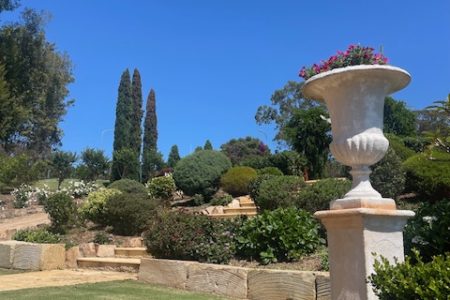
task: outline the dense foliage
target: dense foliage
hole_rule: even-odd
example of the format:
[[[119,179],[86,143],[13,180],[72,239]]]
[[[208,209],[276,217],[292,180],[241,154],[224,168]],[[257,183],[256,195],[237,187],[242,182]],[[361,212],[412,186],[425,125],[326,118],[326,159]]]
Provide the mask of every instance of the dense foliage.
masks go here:
[[[236,240],[237,254],[243,257],[256,259],[265,264],[273,262],[286,261],[290,261],[298,259],[304,255],[314,252],[325,241],[319,237],[319,224],[309,212],[292,208],[280,208],[273,211],[266,211],[259,215],[251,219],[246,220],[240,228]]]
[[[90,193],[79,210],[80,214],[83,218],[91,221],[96,224],[101,225],[107,225],[108,214],[105,207],[108,199],[122,192],[117,189],[107,189],[103,188],[96,191]]]
[[[404,191],[405,185],[405,172],[403,168],[401,159],[397,156],[394,150],[390,146],[387,152],[383,159],[371,167],[372,171],[370,178],[373,187],[385,198],[389,198],[396,199]]]
[[[298,195],[297,203],[296,203],[298,207],[311,213],[315,213],[316,211],[325,210],[329,209],[330,202],[334,200],[340,199],[350,190],[351,186],[351,182],[348,180],[334,179],[330,178],[321,180],[320,180],[311,185],[307,185],[307,186],[301,189]]]
[[[173,194],[176,190],[176,187],[175,182],[171,174],[167,176],[162,176],[153,178],[148,182],[147,186],[150,196],[154,198],[159,199],[166,201],[170,200],[173,198]]]
[[[380,300],[389,300],[393,299],[400,300],[423,299],[448,299],[450,292],[450,253],[443,255],[436,256],[428,263],[424,263],[420,258],[417,252],[411,257],[407,257],[405,262],[394,265],[390,264],[386,258],[382,258],[376,261],[374,267],[375,273],[368,278],[374,287],[373,290]]]
[[[139,171],[138,154],[133,149],[127,148],[123,148],[113,152],[113,160],[111,170],[111,179],[114,180],[126,179],[139,180]]]
[[[116,181],[109,185],[108,188],[112,189],[116,189],[124,193],[129,193],[142,194],[147,195],[147,190],[143,184],[134,180],[128,179],[123,179]]]
[[[65,179],[69,177],[73,169],[73,164],[77,161],[77,157],[75,153],[62,151],[56,151],[52,153],[50,164],[52,169],[52,170],[58,179],[58,189],[60,188],[61,184]]]
[[[226,263],[233,257],[235,250],[233,240],[235,227],[234,223],[239,221],[215,220],[203,215],[194,215],[178,211],[160,211],[156,217],[152,220],[148,230],[145,234],[145,243],[149,252],[154,256],[158,258],[162,258],[205,261],[212,263]]]
[[[143,113],[142,108],[142,101],[143,103],[142,94],[142,90],[141,77],[138,69],[134,69],[131,84],[131,98],[132,108],[130,120],[130,124],[131,130],[129,134],[130,136],[130,143],[129,147],[134,150],[135,153],[137,153],[138,158],[140,157],[142,140],[142,131],[141,126]]]
[[[173,177],[176,183],[177,187],[181,189],[187,195],[192,196],[196,194],[200,194],[207,198],[208,198],[214,194],[219,186],[220,178],[231,166],[231,162],[223,153],[211,150],[201,150],[183,158],[177,164],[174,170]]]
[[[258,190],[254,199],[255,203],[260,209],[267,210],[275,209],[280,207],[287,208],[285,207],[295,206],[297,198],[297,195],[301,188],[305,186],[304,180],[300,177],[294,176],[270,176],[266,179],[261,181]]]
[[[248,137],[245,138],[233,139],[224,144],[220,147],[222,152],[230,159],[233,165],[238,165],[244,160],[250,158],[254,156],[264,156],[270,154],[270,150],[263,142],[256,138]]]
[[[386,97],[384,107],[384,132],[394,134],[400,136],[412,136],[416,135],[416,117],[415,113],[406,107],[406,103],[402,101],[398,101],[390,97]]]
[[[138,193],[121,193],[110,197],[106,203],[105,208],[107,212],[107,225],[112,226],[112,229],[115,234],[131,236],[132,235],[138,235],[144,231],[148,223],[152,218],[158,205],[158,201],[149,198],[146,194]]]
[[[437,151],[433,151],[429,153],[423,153],[412,156],[403,163],[406,173],[406,189],[409,191],[413,191],[418,193],[425,199],[432,201],[450,197],[450,153],[448,153]]]
[[[283,172],[279,169],[275,167],[267,167],[257,170],[257,174],[260,176],[261,175],[268,175],[279,176],[283,176]]]
[[[109,168],[109,160],[104,153],[103,150],[98,150],[91,148],[86,148],[81,154],[81,158],[82,162],[81,166],[85,169],[83,173],[81,179],[89,181],[94,181],[100,177],[105,178],[107,172]]]
[[[58,234],[53,233],[49,231],[45,228],[41,228],[33,229],[27,228],[29,229],[18,230],[14,235],[12,238],[14,240],[28,242],[33,243],[56,244],[61,242],[61,236]]]
[[[250,181],[256,177],[257,173],[255,169],[248,167],[238,166],[230,169],[222,176],[221,181],[221,186],[224,191],[234,196],[240,196],[245,195],[249,193],[249,189],[248,188]]]
[[[77,209],[74,201],[71,196],[63,192],[52,194],[45,202],[44,205],[44,209],[48,214],[51,221],[51,231],[58,233],[64,233],[66,229],[70,226],[74,225],[77,221]]]
[[[151,178],[158,169],[162,167],[161,165],[162,157],[158,156],[157,145],[158,134],[157,125],[156,102],[156,97],[155,92],[152,88],[148,95],[146,105],[146,112],[144,122],[143,152],[142,176],[143,181],[145,182]]]
[[[176,166],[177,162],[181,159],[180,156],[179,152],[178,147],[177,145],[173,145],[170,150],[167,163],[168,167],[173,168]]]

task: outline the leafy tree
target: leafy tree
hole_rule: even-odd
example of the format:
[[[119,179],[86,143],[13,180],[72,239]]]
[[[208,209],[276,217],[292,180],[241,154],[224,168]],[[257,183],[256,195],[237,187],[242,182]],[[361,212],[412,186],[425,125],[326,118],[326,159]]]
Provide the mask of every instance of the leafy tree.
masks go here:
[[[180,159],[179,151],[177,145],[173,145],[171,148],[168,158],[168,166],[172,168],[174,168],[176,164]]]
[[[58,191],[60,188],[61,184],[71,173],[73,168],[73,164],[76,162],[77,158],[76,153],[61,151],[57,151],[52,154],[50,164],[58,179]]]
[[[150,175],[154,173],[155,169],[160,165],[162,160],[162,156],[158,153],[157,148],[158,131],[157,130],[157,123],[156,106],[155,91],[151,89],[147,98],[146,109],[146,113],[144,123],[143,151],[142,179],[144,182],[148,181]]]
[[[126,178],[134,180],[139,180],[139,175],[138,171],[139,167],[137,154],[134,149],[126,148],[121,149],[113,152],[113,163],[111,173],[114,174],[114,180],[118,179],[117,180]]]
[[[131,133],[130,147],[138,153],[139,158],[141,150],[142,133],[141,126],[143,113],[142,108],[142,92],[141,79],[139,71],[136,68],[133,73],[132,81],[131,85],[132,107],[132,113],[130,121],[131,125],[131,130],[130,135]]]
[[[255,156],[265,156],[270,154],[270,150],[263,142],[256,138],[246,137],[247,138],[232,139],[220,147],[222,152],[229,157],[233,165],[237,165],[246,159]]]
[[[328,115],[324,108],[320,107],[314,107],[307,110],[297,110],[289,121],[285,126],[285,137],[289,145],[298,152],[306,157],[308,161],[307,165],[309,174],[313,178],[319,178],[323,175],[324,167],[328,157],[329,151],[329,144],[331,143],[330,128],[330,124],[322,117]]]
[[[405,172],[402,166],[402,161],[399,156],[396,155],[396,153],[392,147],[389,147],[387,152],[383,159],[371,167],[372,171],[370,176],[371,182],[373,186],[383,197],[388,198],[396,199],[403,191],[405,187]]]
[[[10,135],[14,132],[15,128],[14,119],[16,115],[20,112],[14,104],[14,98],[11,97],[9,90],[8,84],[5,79],[5,67],[2,65],[0,65],[0,140],[3,141],[7,140]]]
[[[145,151],[143,159],[144,162],[142,168],[143,172],[142,173],[142,182],[146,182],[150,179],[155,176],[157,172],[164,168],[165,164],[163,157],[163,156],[160,152],[155,149],[150,149],[146,151]]]
[[[0,13],[4,11],[11,11],[18,7],[19,5],[19,1],[17,0],[0,0]]]
[[[449,119],[450,117],[450,93],[449,93],[446,100],[442,100],[434,101],[434,105],[428,106],[427,109],[434,110],[444,113]]]
[[[204,148],[203,146],[203,150],[213,150],[213,147],[211,142],[209,141],[211,140],[207,140],[205,143]]]
[[[131,135],[130,133],[132,129],[131,125],[132,105],[130,77],[129,70],[127,68],[122,74],[118,91],[118,98],[116,108],[116,115],[114,135],[113,153],[118,154],[121,149],[129,149],[123,153],[128,153],[130,149],[134,151],[131,147]],[[119,166],[117,161],[118,155],[113,155],[113,159],[111,176],[113,181],[123,178],[124,175],[118,170],[123,170],[123,166]],[[136,160],[136,162],[129,162],[128,167],[136,165],[138,154],[128,157]],[[128,170],[129,174],[134,174],[137,172],[137,168],[135,171]],[[122,154],[118,156],[122,157]]]
[[[405,102],[396,100],[390,97],[385,97],[384,114],[384,132],[394,134],[400,136],[414,136],[416,133],[416,118],[415,113],[407,108]]]
[[[1,120],[8,122],[6,131],[3,131],[0,142],[8,152],[12,152],[16,148],[26,148],[36,157],[47,157],[50,153],[52,148],[60,144],[62,131],[58,126],[66,112],[66,110],[74,101],[65,101],[69,92],[66,86],[73,81],[70,59],[66,54],[57,53],[55,45],[47,41],[44,29],[46,21],[46,16],[26,8],[22,14],[22,22],[4,25],[0,29],[0,63],[5,68],[3,78],[7,83],[10,95],[14,102],[8,119]],[[2,1],[0,7],[9,9],[15,5],[15,1]]]
[[[194,152],[198,152],[204,150],[201,146],[197,146],[194,150]]]
[[[90,148],[88,148],[82,152],[81,157],[83,164],[86,169],[86,175],[85,179],[92,181],[98,179],[100,176],[105,175],[109,167],[109,161],[102,150],[97,150]]]

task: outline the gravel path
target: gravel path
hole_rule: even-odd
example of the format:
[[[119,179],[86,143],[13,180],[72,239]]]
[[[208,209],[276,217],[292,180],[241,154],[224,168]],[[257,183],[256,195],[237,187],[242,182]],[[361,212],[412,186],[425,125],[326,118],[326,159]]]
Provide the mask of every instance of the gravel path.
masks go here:
[[[45,224],[51,224],[47,214],[43,212],[40,213],[31,214],[23,216],[7,219],[1,220],[4,221],[0,223],[0,240],[10,239],[12,234],[17,230],[26,228],[30,227],[34,227]]]
[[[137,274],[133,273],[104,271],[81,269],[76,270],[54,270],[48,271],[30,272],[18,274],[0,276],[0,291],[6,291],[24,289],[30,288],[49,287],[73,285],[87,283],[103,282],[107,281],[124,280],[137,280]]]

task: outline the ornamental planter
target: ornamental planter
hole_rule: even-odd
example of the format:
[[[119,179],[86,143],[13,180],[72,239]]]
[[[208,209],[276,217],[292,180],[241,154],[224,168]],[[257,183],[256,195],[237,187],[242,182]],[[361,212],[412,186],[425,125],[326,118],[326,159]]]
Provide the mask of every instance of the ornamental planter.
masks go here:
[[[303,92],[306,97],[325,102],[330,113],[333,140],[329,148],[337,161],[352,168],[351,172],[353,179],[352,189],[341,199],[331,201],[330,209],[367,208],[396,209],[394,200],[384,198],[371,186],[369,176],[371,172],[369,167],[383,158],[388,148],[389,143],[383,134],[383,120],[384,100],[386,96],[403,88],[409,84],[410,76],[408,72],[396,67],[384,65],[360,65],[335,69],[314,76],[305,82]]]

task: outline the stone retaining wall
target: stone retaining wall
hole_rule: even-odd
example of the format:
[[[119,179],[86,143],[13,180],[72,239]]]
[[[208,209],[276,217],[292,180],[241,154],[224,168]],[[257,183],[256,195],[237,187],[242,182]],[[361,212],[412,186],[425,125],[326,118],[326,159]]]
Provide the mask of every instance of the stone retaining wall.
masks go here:
[[[296,300],[330,300],[329,274],[325,272],[314,272],[245,268],[222,265],[206,264],[189,261],[150,259],[142,259],[138,277],[140,281],[193,291],[212,293],[236,299],[248,299],[279,300],[283,299]]]
[[[0,222],[4,222],[6,218],[7,219],[24,216],[26,215],[44,212],[44,210],[42,206],[31,206],[33,207],[29,207],[20,209],[9,209],[0,211]]]

